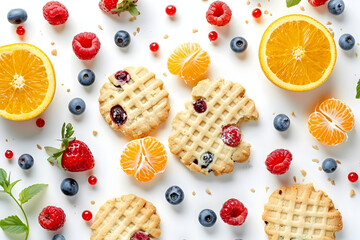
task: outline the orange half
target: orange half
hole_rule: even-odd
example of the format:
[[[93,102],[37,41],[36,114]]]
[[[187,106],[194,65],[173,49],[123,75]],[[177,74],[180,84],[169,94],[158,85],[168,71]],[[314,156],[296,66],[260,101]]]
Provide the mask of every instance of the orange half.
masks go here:
[[[165,148],[163,144],[154,137],[144,137],[146,138],[138,139],[134,140],[128,143],[125,147],[120,158],[120,163],[121,167],[125,173],[129,175],[133,175],[138,181],[143,182],[147,182],[151,180],[159,173],[163,172],[165,168],[167,161],[167,156]]]

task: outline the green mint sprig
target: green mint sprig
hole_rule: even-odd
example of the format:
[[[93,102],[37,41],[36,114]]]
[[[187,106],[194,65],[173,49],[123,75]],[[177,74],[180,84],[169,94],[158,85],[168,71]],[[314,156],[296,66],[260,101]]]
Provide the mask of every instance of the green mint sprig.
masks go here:
[[[356,98],[359,99],[360,97],[360,78],[357,84],[356,91]]]
[[[300,0],[286,0],[287,7],[289,8],[293,6],[297,5],[302,1]]]
[[[4,169],[0,168],[0,186],[3,188],[0,191],[0,193],[6,193],[14,200],[21,210],[25,218],[26,224],[16,215],[10,216],[0,221],[0,227],[6,232],[12,234],[21,234],[25,233],[25,240],[29,239],[28,238],[29,232],[29,224],[27,216],[23,208],[23,205],[45,188],[48,184],[35,184],[28,187],[22,190],[19,195],[17,200],[12,193],[13,187],[21,180],[17,180],[13,182],[10,181],[10,173],[8,174]]]

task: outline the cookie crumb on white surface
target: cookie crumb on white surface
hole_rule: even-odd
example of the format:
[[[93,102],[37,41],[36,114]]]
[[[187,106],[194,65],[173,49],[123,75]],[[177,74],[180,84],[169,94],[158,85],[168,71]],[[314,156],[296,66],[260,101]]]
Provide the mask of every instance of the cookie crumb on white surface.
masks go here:
[[[332,25],[332,22],[328,21],[327,22],[326,24],[328,25]]]
[[[255,193],[255,189],[253,188],[252,188],[249,190],[253,193]]]
[[[250,22],[247,20],[245,20],[245,23],[248,24]]]
[[[268,9],[267,11],[266,9],[264,12],[265,15],[268,15],[269,13]]]
[[[136,30],[138,34],[140,31],[140,27],[136,27],[138,28]]]
[[[204,191],[209,195],[211,195],[212,194],[210,190],[208,188]]]
[[[194,192],[193,190],[192,195],[195,196],[196,194],[195,190]]]
[[[297,180],[296,176],[293,176],[293,179],[296,184]]]
[[[341,165],[341,162],[338,160],[336,160],[337,163]]]
[[[70,89],[65,90],[68,92],[70,92]]]
[[[318,169],[320,171],[322,171],[322,167],[319,166]]]
[[[257,6],[260,7],[261,7],[261,3],[258,3]]]
[[[319,163],[319,159],[314,158],[313,160],[312,158],[312,162]]]
[[[53,45],[56,43],[54,42],[49,43],[52,45]]]
[[[352,189],[351,188],[349,195],[351,197],[353,197],[355,195],[355,191]]]
[[[163,76],[166,77],[167,77],[167,75],[164,71]]]
[[[293,112],[290,114],[294,117],[296,117],[295,113]]]
[[[300,171],[303,176],[305,177],[307,174],[307,172],[303,169]]]
[[[95,203],[95,201],[93,199],[90,203],[92,204],[90,205],[94,205]]]
[[[331,182],[332,185],[335,185],[335,181],[333,179]]]
[[[197,33],[198,31],[198,29],[194,29],[193,28],[192,33]]]
[[[136,36],[137,32],[133,32],[133,36]]]
[[[42,150],[42,147],[38,144],[37,143],[37,148],[40,150]]]
[[[169,37],[168,33],[167,35],[166,33],[163,37],[164,39],[168,39]]]
[[[136,20],[136,17],[135,16],[128,19],[130,20],[128,21],[132,22]]]
[[[57,56],[57,51],[58,50],[54,49],[52,51],[51,49],[51,53],[53,56]]]
[[[246,4],[249,5],[250,5],[250,1],[248,0],[247,0]]]
[[[103,29],[101,25],[98,25],[98,27],[100,30],[104,30]]]
[[[92,131],[93,136],[97,136],[98,132],[95,130]]]
[[[300,10],[302,11],[306,11],[305,10],[304,6],[300,6]]]
[[[267,193],[269,189],[269,188],[267,185],[265,189],[266,191]]]
[[[312,145],[312,148],[316,150],[320,150],[319,149],[318,145]]]

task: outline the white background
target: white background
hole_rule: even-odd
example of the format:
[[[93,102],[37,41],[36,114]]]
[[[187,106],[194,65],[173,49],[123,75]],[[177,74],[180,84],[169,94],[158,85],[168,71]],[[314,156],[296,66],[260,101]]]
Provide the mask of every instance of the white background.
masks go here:
[[[278,17],[292,13],[302,13],[312,16],[325,24],[330,20],[333,24],[329,26],[334,30],[336,42],[342,33],[349,32],[359,39],[360,1],[346,1],[346,11],[340,16],[332,16],[325,6],[313,8],[305,0],[299,5],[289,9],[285,5],[285,0],[254,1],[248,6],[245,0],[226,1],[234,12],[229,26],[218,28],[206,23],[205,14],[210,2],[195,0],[172,1],[168,0],[139,0],[141,15],[135,22],[128,22],[129,14],[124,14],[120,17],[106,15],[98,9],[98,0],[62,0],[69,10],[70,16],[66,24],[60,27],[50,26],[42,17],[42,7],[47,1],[3,0],[0,10],[0,45],[8,44],[21,41],[15,32],[15,26],[7,22],[6,15],[11,8],[21,7],[27,10],[29,18],[24,25],[27,30],[24,42],[35,44],[46,52],[54,64],[57,78],[56,94],[49,108],[41,115],[46,121],[46,126],[40,130],[35,124],[35,119],[23,122],[16,122],[0,119],[0,167],[12,172],[12,179],[23,179],[13,190],[17,193],[24,187],[34,183],[49,183],[48,189],[28,203],[25,208],[31,223],[30,240],[51,239],[54,233],[43,230],[37,222],[38,213],[47,205],[55,205],[63,208],[68,216],[65,226],[60,232],[69,240],[89,239],[91,232],[88,224],[81,219],[81,212],[88,208],[95,214],[100,205],[109,199],[130,193],[138,194],[155,204],[161,217],[162,239],[180,240],[223,239],[266,240],[261,217],[263,206],[271,192],[283,185],[293,185],[293,176],[297,176],[298,182],[302,180],[301,169],[307,170],[306,183],[313,182],[316,188],[327,192],[343,215],[344,230],[336,234],[339,240],[359,239],[358,215],[360,211],[360,189],[358,184],[352,184],[346,179],[349,171],[356,171],[360,174],[358,121],[347,142],[335,147],[326,147],[316,142],[308,132],[306,123],[309,114],[320,101],[329,97],[341,98],[353,109],[356,118],[360,114],[359,103],[355,98],[355,90],[359,72],[359,59],[354,54],[359,51],[359,45],[347,53],[338,48],[337,64],[329,80],[317,89],[302,93],[289,92],[278,88],[268,81],[262,72],[258,60],[258,48],[260,39],[267,26]],[[247,93],[255,102],[260,115],[259,122],[242,125],[244,140],[252,144],[252,151],[249,163],[236,165],[233,173],[221,177],[207,176],[189,172],[167,148],[167,139],[171,130],[171,121],[175,113],[183,109],[184,102],[191,99],[191,89],[167,71],[166,63],[168,55],[177,45],[189,41],[199,42],[212,58],[208,77],[214,80],[219,77],[239,82],[247,89]],[[103,119],[98,110],[99,90],[107,75],[127,66],[144,65],[162,79],[169,94],[172,109],[168,121],[152,134],[165,143],[169,156],[166,172],[148,184],[141,184],[121,171],[119,164],[119,157],[122,148],[129,140],[112,130]],[[93,171],[99,181],[94,188],[87,183],[88,173],[68,173],[48,164],[44,150],[37,150],[36,145],[57,145],[61,126],[64,121],[73,123],[78,139],[86,142],[95,156],[96,166]],[[244,226],[233,227],[223,223],[219,216],[214,227],[206,229],[198,223],[198,213],[205,208],[211,208],[218,214],[223,203],[232,196],[241,200],[250,211]],[[94,61],[84,62],[78,60],[72,51],[71,44],[73,36],[82,31],[90,31],[97,34],[101,42],[101,49]],[[287,148],[293,153],[294,159],[289,172],[280,177],[269,174],[264,164],[267,154],[278,148]],[[167,203],[164,197],[165,189],[174,184],[181,186],[186,194],[184,202],[176,208]],[[329,175],[319,171],[317,163],[312,162],[313,157],[321,160],[332,157],[342,162],[335,173]],[[67,177],[74,177],[80,184],[79,193],[74,197],[66,197],[60,190],[60,182]],[[288,132],[281,134],[272,127],[273,114],[284,113],[291,117],[291,126]],[[73,117],[67,109],[68,102],[75,97],[81,97],[86,101],[87,109],[81,117]],[[12,214],[22,215],[7,195],[0,194],[0,219]],[[86,89],[77,82],[77,73],[84,68],[91,68],[96,74],[96,82]],[[230,50],[229,43],[234,36],[243,36],[248,40],[249,48],[244,54],[236,55]],[[125,30],[131,33],[132,41],[128,49],[120,49],[114,44],[113,37],[117,30]],[[35,157],[35,166],[30,171],[23,171],[17,164],[17,158],[24,153],[29,153]],[[273,15],[264,15],[258,23],[250,16],[257,3],[262,3],[262,11],[267,10]],[[174,20],[165,15],[165,7],[169,4],[175,4],[178,10]],[[218,31],[219,37],[216,43],[210,43],[207,36],[212,29]],[[151,53],[148,46],[153,41],[159,42],[160,48],[157,56]],[[13,160],[7,161],[3,154],[7,148],[13,150],[15,155]],[[0,239],[23,239],[4,234],[0,229]],[[350,199],[348,194],[353,187],[358,195]],[[50,53],[51,49],[57,49],[58,55],[53,57]],[[311,145],[319,145],[320,150],[314,150]],[[335,181],[335,187],[328,181],[329,177]],[[132,37],[138,26],[141,32]],[[98,131],[98,136],[91,135],[93,130]],[[204,193],[208,187],[213,195]],[[305,12],[300,10],[300,6],[305,6]],[[269,192],[264,191],[266,186],[270,187]],[[165,34],[169,35],[168,39],[162,39]],[[193,33],[193,29],[198,29],[198,33]],[[93,199],[97,204],[91,205]],[[253,194],[251,188],[257,190]],[[164,71],[169,77],[163,76]],[[297,117],[291,116],[292,111]]]

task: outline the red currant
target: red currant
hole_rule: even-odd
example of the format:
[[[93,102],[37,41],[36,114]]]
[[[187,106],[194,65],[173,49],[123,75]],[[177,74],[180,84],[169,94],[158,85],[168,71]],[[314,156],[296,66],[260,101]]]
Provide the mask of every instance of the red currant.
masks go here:
[[[45,123],[45,120],[41,118],[38,118],[36,121],[36,123],[37,127],[41,128],[44,127]]]
[[[97,181],[97,178],[95,176],[91,175],[88,179],[88,183],[91,185],[96,185]]]
[[[87,210],[82,213],[82,218],[86,221],[90,221],[92,218],[92,213],[89,211]]]
[[[217,40],[218,36],[217,32],[215,31],[211,31],[208,35],[208,37],[210,41],[214,41]]]
[[[358,181],[358,174],[354,172],[350,172],[348,176],[349,181],[354,183],[354,182]]]
[[[252,15],[254,18],[260,18],[262,14],[262,11],[258,8],[257,8],[253,10]]]
[[[153,52],[157,52],[159,49],[159,44],[155,42],[154,42],[150,44],[150,50]]]
[[[25,34],[26,31],[24,27],[20,26],[18,28],[17,26],[16,33],[21,36]]]
[[[176,7],[173,5],[168,5],[165,10],[167,15],[171,16],[175,15],[176,11]]]
[[[11,150],[7,150],[5,153],[5,157],[8,159],[11,159],[13,156],[13,152]]]

